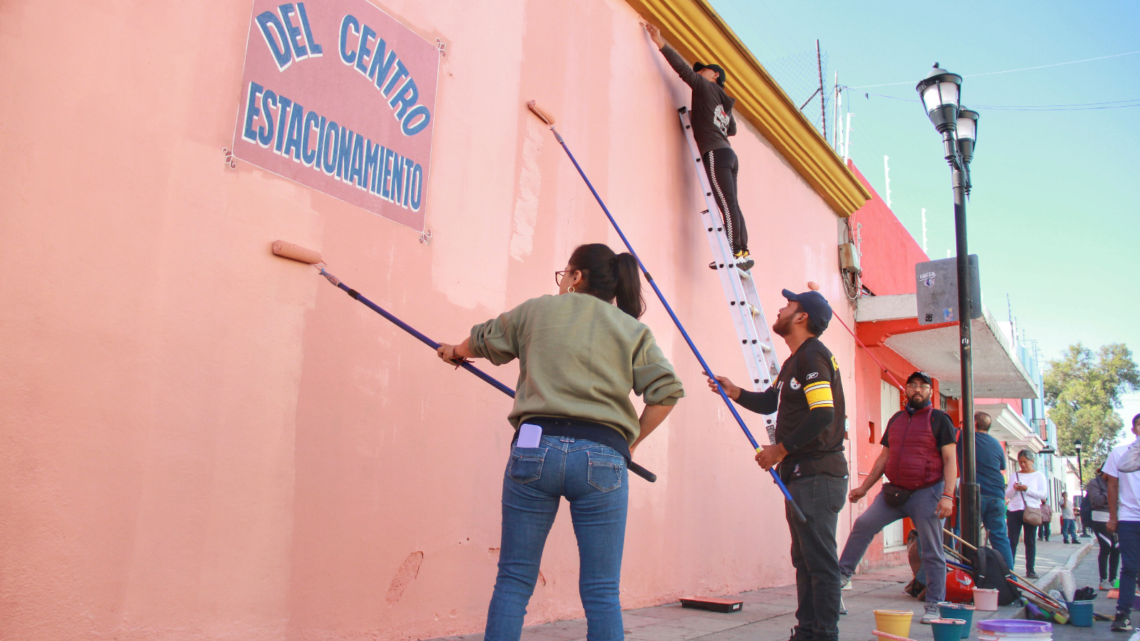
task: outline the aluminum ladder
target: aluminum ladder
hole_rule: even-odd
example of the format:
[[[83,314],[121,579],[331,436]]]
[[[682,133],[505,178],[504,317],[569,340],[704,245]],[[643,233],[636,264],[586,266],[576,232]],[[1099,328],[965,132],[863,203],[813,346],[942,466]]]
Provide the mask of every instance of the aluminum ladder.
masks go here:
[[[678,111],[706,206],[700,215],[713,256],[717,274],[721,283],[748,370],[753,390],[758,392],[766,390],[775,383],[779,372],[770,329],[764,314],[752,274],[736,268],[730,242],[725,229],[724,218],[714,197],[702,159],[693,135],[689,110],[682,106]],[[764,415],[765,426],[770,442],[775,443],[775,414]]]

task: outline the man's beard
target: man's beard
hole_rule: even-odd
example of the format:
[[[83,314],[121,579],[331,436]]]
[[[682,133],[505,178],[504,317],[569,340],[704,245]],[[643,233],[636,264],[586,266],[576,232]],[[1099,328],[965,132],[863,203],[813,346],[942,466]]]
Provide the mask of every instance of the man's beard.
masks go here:
[[[920,393],[914,393],[909,399],[912,406],[916,407],[925,403],[927,399],[924,399]]]
[[[789,335],[791,330],[791,324],[790,317],[783,319],[778,318],[776,322],[772,325],[773,332],[782,337]]]

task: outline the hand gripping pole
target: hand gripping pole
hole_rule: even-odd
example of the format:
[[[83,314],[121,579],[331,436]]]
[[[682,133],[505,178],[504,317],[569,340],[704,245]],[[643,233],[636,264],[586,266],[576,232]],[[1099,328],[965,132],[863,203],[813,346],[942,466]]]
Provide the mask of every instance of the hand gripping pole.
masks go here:
[[[716,381],[714,374],[669,304],[596,190],[568,147],[554,126],[554,117],[543,110],[533,100],[527,103],[527,108],[548,126],[595,198],[629,252],[633,255],[645,277],[709,378]],[[717,380],[717,391],[753,447],[759,453],[762,449],[748,428],[732,402],[727,396],[722,386]],[[805,523],[806,518],[796,503],[775,469],[769,469],[770,474],[784,496],[787,505],[798,522]]]
[[[377,313],[433,349],[439,349],[439,344],[363,296],[358,292],[344,284],[339,278],[327,271],[319,253],[297,245],[278,240],[273,243],[272,250],[275,255],[315,266],[323,277],[336,287],[344,291],[351,297]],[[468,362],[463,362],[458,365],[510,397],[515,398],[514,390]],[[656,481],[656,475],[631,460],[628,464],[628,470],[652,483]]]

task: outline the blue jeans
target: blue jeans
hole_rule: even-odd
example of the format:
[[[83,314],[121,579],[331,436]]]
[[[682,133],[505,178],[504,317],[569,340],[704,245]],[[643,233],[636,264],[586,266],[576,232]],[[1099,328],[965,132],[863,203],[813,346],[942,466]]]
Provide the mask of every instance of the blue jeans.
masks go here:
[[[901,507],[892,507],[886,504],[884,496],[881,492],[867,509],[856,521],[849,536],[839,562],[840,571],[845,575],[852,575],[855,569],[873,538],[887,525],[905,517],[911,518],[918,533],[922,549],[923,568],[927,577],[925,601],[929,604],[944,601],[946,586],[946,563],[943,547],[942,519],[937,518],[937,506],[943,490],[943,483],[939,482],[932,486],[916,490]]]
[[[1071,541],[1076,542],[1077,538],[1076,527],[1076,519],[1070,519],[1062,518],[1062,534],[1063,538],[1066,542]]]
[[[1117,528],[1118,545],[1120,550],[1121,564],[1119,579],[1119,597],[1117,607],[1117,613],[1129,616],[1136,592],[1137,575],[1140,570],[1140,521],[1118,521]]]
[[[628,502],[628,476],[625,459],[612,448],[587,440],[565,437],[543,436],[538,448],[513,447],[503,482],[501,546],[496,584],[489,609],[484,641],[516,641],[520,639],[526,609],[537,580],[543,549],[563,496],[568,500],[580,558],[579,590],[588,623],[587,640],[592,641],[621,641],[624,637],[619,588]]]
[[[998,497],[982,495],[980,499],[980,508],[982,524],[988,532],[990,547],[999,553],[1005,561],[1010,571],[1014,570],[1014,560],[1008,535],[1006,517],[1006,506],[1004,497]]]

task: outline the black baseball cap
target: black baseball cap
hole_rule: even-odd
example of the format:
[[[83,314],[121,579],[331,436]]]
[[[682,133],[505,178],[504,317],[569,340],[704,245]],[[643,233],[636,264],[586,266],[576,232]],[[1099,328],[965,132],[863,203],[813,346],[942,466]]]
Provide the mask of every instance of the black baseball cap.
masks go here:
[[[693,69],[696,73],[706,68],[716,71],[719,75],[717,82],[721,87],[725,86],[727,75],[723,68],[716,64],[706,64],[699,62],[694,62]]]
[[[933,385],[933,381],[930,375],[922,371],[915,371],[908,377],[906,382],[909,383],[916,378],[919,379],[928,385]]]
[[[833,315],[833,311],[825,298],[817,291],[810,291],[798,294],[784,288],[781,293],[787,300],[799,302],[804,311],[808,314],[809,318],[821,331],[826,329]]]

